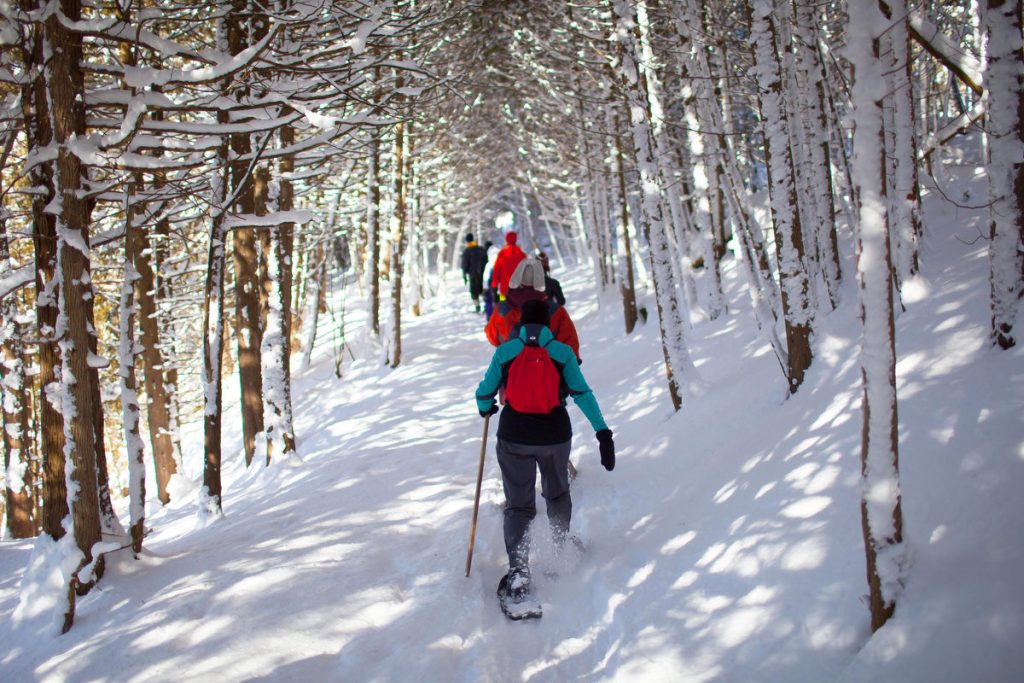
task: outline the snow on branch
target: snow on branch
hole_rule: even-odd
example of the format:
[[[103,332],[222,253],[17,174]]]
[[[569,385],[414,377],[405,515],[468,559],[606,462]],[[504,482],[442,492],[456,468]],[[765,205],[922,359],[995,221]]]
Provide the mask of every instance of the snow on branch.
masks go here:
[[[274,41],[281,27],[281,23],[275,23],[261,40],[238,54],[214,63],[210,66],[192,69],[158,69],[126,66],[124,70],[125,84],[130,87],[146,89],[155,85],[164,86],[170,84],[196,84],[213,83],[224,79],[252,65],[256,60]]]
[[[239,214],[226,217],[224,221],[223,226],[226,231],[242,228],[257,227],[276,227],[286,223],[303,224],[314,220],[315,216],[314,212],[307,210],[293,210],[277,212],[265,215],[245,214]]]
[[[911,10],[909,15],[910,33],[914,40],[979,95],[983,94],[984,86],[982,68],[978,60],[961,48],[958,44],[941,32],[939,28],[930,21],[921,6]]]

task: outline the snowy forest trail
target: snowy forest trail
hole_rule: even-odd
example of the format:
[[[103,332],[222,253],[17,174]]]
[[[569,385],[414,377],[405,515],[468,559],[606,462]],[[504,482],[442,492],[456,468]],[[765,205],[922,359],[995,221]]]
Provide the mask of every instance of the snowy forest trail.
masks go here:
[[[397,681],[659,681],[992,680],[1024,666],[1016,644],[1023,635],[1024,596],[1016,576],[1022,557],[1019,536],[1024,369],[1020,350],[1001,355],[988,351],[984,306],[984,248],[956,238],[967,233],[951,221],[931,239],[925,276],[906,286],[907,311],[898,319],[906,533],[916,551],[907,596],[890,625],[870,639],[859,512],[860,399],[856,291],[847,289],[842,307],[819,325],[815,364],[799,393],[785,400],[785,382],[769,347],[757,336],[738,263],[727,259],[724,274],[730,314],[714,321],[695,319],[689,344],[704,386],[675,416],[664,385],[656,320],[625,336],[615,295],[602,300],[585,268],[558,269],[582,343],[583,370],[615,435],[619,458],[614,473],[601,469],[592,430],[574,406],[573,460],[581,469],[574,487],[573,529],[588,546],[583,558],[561,566],[553,560],[540,496],[533,563],[544,619],[516,624],[503,618],[493,593],[505,566],[501,529],[502,495],[491,425],[472,577],[463,572],[482,430],[472,398],[492,351],[454,273],[418,315],[405,318],[402,366],[387,368],[379,347],[362,336],[362,296],[353,286],[331,300],[336,313],[344,302],[349,341],[340,379],[334,375],[332,316],[323,316],[312,366],[295,374],[295,407],[301,464],[244,467],[237,419],[228,431],[223,520],[198,527],[195,495],[182,495],[146,517],[153,530],[141,560],[115,552],[103,582],[79,603],[74,630],[63,636],[0,631],[9,652],[0,653],[0,674],[10,681]],[[0,560],[0,616],[13,613],[31,542],[4,542]],[[187,459],[193,479],[201,472],[201,439],[194,433]]]

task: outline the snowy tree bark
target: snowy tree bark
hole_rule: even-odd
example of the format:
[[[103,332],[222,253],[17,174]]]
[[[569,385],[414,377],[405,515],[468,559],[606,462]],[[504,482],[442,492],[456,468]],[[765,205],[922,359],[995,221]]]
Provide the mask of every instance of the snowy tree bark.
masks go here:
[[[7,528],[11,538],[29,538],[38,534],[39,523],[32,494],[37,474],[33,465],[33,447],[29,421],[30,399],[26,390],[26,377],[24,359],[23,326],[19,321],[18,308],[14,296],[0,300],[0,404],[2,408],[2,418],[5,482],[5,499]],[[6,221],[7,209],[0,206],[0,273],[10,273],[11,267]],[[6,160],[14,139],[14,135],[9,135],[2,160]]]
[[[810,283],[804,261],[804,246],[796,193],[794,160],[791,151],[788,129],[790,124],[783,101],[783,83],[779,59],[776,53],[772,9],[768,0],[755,0],[753,8],[752,33],[755,45],[755,57],[760,96],[765,153],[769,174],[769,191],[774,229],[787,342],[788,376],[789,393],[796,393],[813,358],[810,342],[813,311],[810,298]]]
[[[631,130],[640,178],[642,197],[640,204],[640,222],[650,245],[652,272],[658,311],[662,346],[670,397],[675,411],[682,406],[682,387],[696,374],[684,338],[684,324],[677,298],[670,260],[672,256],[662,215],[662,187],[652,144],[650,116],[646,90],[638,63],[637,36],[637,25],[633,10],[628,0],[612,0],[615,17],[614,37],[620,46],[619,65],[623,90],[629,102]]]
[[[69,529],[83,558],[70,581],[76,592],[83,595],[103,573],[102,556],[94,556],[94,546],[102,540],[97,470],[97,413],[103,407],[94,403],[99,390],[93,383],[95,375],[91,328],[93,297],[91,283],[89,233],[91,206],[85,195],[88,186],[87,171],[75,153],[76,140],[85,134],[84,88],[81,36],[65,27],[58,16],[52,15],[46,21],[46,40],[53,49],[44,71],[53,139],[56,146],[56,195],[61,209],[56,217],[57,298],[58,314],[54,333],[61,353],[59,384],[52,392],[64,418],[64,443],[65,473],[70,520]],[[72,22],[82,19],[79,0],[61,0],[61,14]]]
[[[162,213],[155,225],[155,240],[150,240],[147,232],[142,233],[149,246],[143,246],[143,257],[149,247],[152,251],[152,267],[147,259],[140,258],[136,268],[143,277],[139,282],[140,289],[145,281],[147,269],[152,275],[154,287],[152,307],[156,329],[147,334],[147,297],[140,298],[144,317],[141,322],[142,338],[144,346],[143,359],[147,369],[146,385],[147,397],[162,395],[161,405],[167,410],[167,431],[159,433],[170,441],[170,454],[166,460],[161,456],[159,463],[165,463],[164,471],[167,482],[182,466],[181,434],[179,428],[179,402],[177,356],[176,350],[179,346],[170,313],[177,288],[170,268],[169,242],[171,238],[171,221]],[[157,172],[152,186],[157,193],[168,186],[164,173]],[[149,368],[161,368],[161,374],[149,379]],[[150,338],[153,343],[152,349],[160,351],[159,355],[152,353],[147,343]],[[161,476],[158,471],[158,483]]]
[[[141,553],[144,534],[145,514],[145,453],[140,431],[140,421],[141,411],[137,391],[135,361],[138,349],[135,340],[134,318],[138,309],[135,303],[135,285],[140,276],[134,265],[140,257],[140,236],[144,230],[140,220],[142,211],[135,201],[135,189],[142,184],[142,174],[136,174],[135,181],[126,195],[125,252],[124,270],[119,303],[119,331],[118,370],[126,451],[129,468],[130,525],[129,531],[133,553]]]
[[[63,418],[57,403],[48,400],[59,380],[60,352],[55,335],[58,313],[57,299],[58,289],[56,250],[56,218],[45,210],[55,199],[53,163],[46,153],[53,141],[49,102],[43,72],[46,51],[45,32],[42,23],[33,23],[25,27],[27,36],[22,45],[22,60],[25,73],[33,76],[22,88],[22,111],[29,152],[39,160],[29,167],[29,181],[36,190],[32,196],[32,228],[35,260],[36,320],[39,338],[39,371],[38,375],[41,449],[44,459],[43,477],[44,499],[42,526],[45,533],[54,539],[60,539],[66,532],[62,523],[68,513],[65,467]],[[21,7],[27,11],[38,10],[39,0],[26,0]]]
[[[246,464],[251,464],[255,453],[256,436],[264,431],[260,350],[262,339],[261,290],[256,229],[244,225],[231,231],[233,247],[236,349],[240,387],[243,442]],[[230,183],[226,196],[235,197],[235,205],[229,208],[243,215],[253,215],[252,146],[249,132],[235,132],[230,135],[232,158],[230,165]],[[227,47],[230,55],[240,55],[248,46],[252,20],[248,10],[249,0],[232,0],[232,10],[225,19]],[[243,84],[233,84],[230,91],[238,99],[244,99],[248,88]]]
[[[807,199],[813,206],[814,225],[805,226],[806,231],[814,235],[816,263],[833,309],[838,305],[841,275],[836,228],[829,137],[830,123],[828,119],[823,67],[820,62],[817,28],[814,16],[816,5],[810,0],[797,0],[794,33],[794,47],[800,92],[801,126],[806,147],[804,151],[804,172],[807,190],[810,195]]]
[[[987,39],[988,61],[986,76],[989,119],[988,123],[989,151],[988,173],[990,202],[989,249],[990,272],[991,328],[992,339],[1000,348],[1007,349],[1016,345],[1019,332],[1015,327],[1024,294],[1024,59],[1022,55],[1022,8],[1020,0],[985,0],[983,22]]]
[[[908,37],[908,17],[906,0],[880,0],[880,8],[891,21],[891,29],[885,33],[886,48],[884,52],[889,62],[886,74],[889,89],[888,104],[891,113],[892,129],[890,137],[890,162],[887,177],[890,181],[889,213],[893,244],[893,256],[898,282],[917,273],[919,268],[918,246],[921,234],[920,207],[920,192],[917,167],[917,143],[911,69],[910,43]]]
[[[226,139],[217,151],[222,167],[211,175],[211,189],[209,242],[203,304],[203,366],[202,379],[204,390],[204,451],[203,490],[200,496],[198,513],[201,519],[215,519],[223,515],[221,471],[222,455],[222,373],[224,334],[224,284],[226,265],[225,244],[227,236],[224,227],[228,160],[230,155]],[[227,124],[227,112],[220,111],[217,120]]]
[[[285,358],[288,354],[287,333],[285,322],[284,290],[282,285],[283,255],[280,225],[261,229],[269,237],[264,250],[267,263],[267,319],[260,350],[263,382],[263,422],[265,426],[266,452],[266,465],[278,454],[287,461],[295,452],[295,441],[290,400],[290,378],[286,369]],[[260,216],[267,215],[267,199],[271,192],[271,180],[269,171],[261,166],[255,173],[255,215]]]
[[[168,482],[177,471],[172,434],[170,395],[168,388],[169,379],[165,372],[165,360],[162,348],[156,296],[158,287],[151,261],[151,244],[145,230],[139,230],[137,236],[138,248],[135,252],[134,270],[137,274],[135,297],[137,302],[144,386],[147,399],[146,410],[150,445],[152,450],[158,498],[164,505],[170,501]]]
[[[705,12],[699,12],[694,0],[672,4],[674,25],[683,51],[688,60],[686,67],[687,74],[695,81],[695,106],[699,129],[706,132],[704,140],[717,167],[716,175],[730,211],[740,247],[740,254],[746,271],[755,320],[761,334],[772,347],[784,374],[788,374],[787,352],[775,329],[780,301],[760,227],[754,224],[747,208],[750,200],[736,162],[737,157],[726,134],[725,115],[707,84],[713,77],[708,55],[704,48],[694,43],[693,35],[711,35]]]
[[[688,282],[692,268],[689,251],[689,238],[691,233],[696,239],[700,256],[704,263],[706,273],[703,305],[710,319],[718,319],[725,311],[719,264],[715,254],[708,158],[705,153],[704,136],[692,107],[685,107],[685,136],[689,163],[690,199],[685,207],[681,195],[682,183],[678,182],[672,167],[673,156],[667,136],[666,126],[668,122],[663,108],[660,82],[654,67],[655,56],[651,44],[649,20],[645,1],[637,4],[637,16],[640,39],[641,61],[650,105],[653,137],[666,200],[682,263],[682,277],[688,289],[693,286]],[[684,101],[692,97],[692,89],[688,84],[684,89]]]
[[[367,220],[366,224],[367,242],[365,276],[369,292],[369,326],[375,338],[380,336],[380,300],[381,216],[381,185],[380,160],[381,134],[379,129],[374,129],[371,133],[371,141],[367,172]]]
[[[390,275],[391,282],[392,318],[390,347],[390,368],[397,368],[401,362],[402,352],[401,322],[404,261],[407,239],[406,223],[407,217],[406,167],[405,162],[406,130],[407,122],[399,120],[395,126],[394,159],[394,212],[393,221]]]
[[[852,95],[856,128],[854,136],[854,181],[858,189],[859,213],[857,266],[863,325],[861,356],[863,390],[863,413],[861,463],[861,514],[866,554],[872,631],[881,628],[893,613],[901,586],[904,557],[898,454],[898,424],[895,373],[895,342],[892,269],[885,178],[887,166],[882,124],[882,102],[886,92],[885,69],[880,57],[880,32],[886,23],[877,6],[867,3],[852,3],[850,7],[849,52],[855,71]]]
[[[294,285],[295,223],[287,221],[280,226],[281,258],[280,282],[282,301],[282,313],[286,344],[286,350],[283,361],[286,379],[288,411],[291,412],[291,392],[290,349],[292,349],[294,308],[292,304],[294,293]],[[295,154],[286,151],[281,157],[278,164],[279,174],[278,207],[281,212],[291,212],[295,207],[295,196],[292,176],[295,170]],[[281,149],[288,151],[295,141],[295,129],[291,126],[285,126],[279,131]]]
[[[618,199],[618,209],[617,213],[622,231],[620,239],[623,252],[619,261],[621,270],[620,283],[620,292],[622,297],[625,328],[626,334],[631,334],[634,329],[638,319],[638,312],[636,300],[633,263],[632,244],[629,228],[629,211],[625,177],[625,167],[622,141],[620,133],[614,132],[614,138],[615,148],[613,157],[614,161],[614,173],[617,179]]]

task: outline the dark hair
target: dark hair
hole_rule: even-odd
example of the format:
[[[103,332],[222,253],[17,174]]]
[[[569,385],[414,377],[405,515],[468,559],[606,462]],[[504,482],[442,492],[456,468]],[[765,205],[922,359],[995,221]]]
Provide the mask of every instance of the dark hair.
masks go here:
[[[465,240],[466,242],[470,242],[474,241],[474,237],[472,233],[467,233],[465,236]]]
[[[549,325],[550,319],[550,314],[547,302],[540,299],[532,299],[524,303],[521,310],[520,323],[524,325],[529,324],[536,324]]]

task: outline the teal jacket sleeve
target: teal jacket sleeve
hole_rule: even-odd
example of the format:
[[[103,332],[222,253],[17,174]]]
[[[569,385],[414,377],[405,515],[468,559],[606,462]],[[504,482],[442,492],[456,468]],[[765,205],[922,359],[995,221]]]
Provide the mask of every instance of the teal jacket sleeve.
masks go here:
[[[587,418],[595,432],[608,428],[596,398],[587,383],[580,369],[575,354],[569,346],[556,342],[548,345],[549,351],[563,366],[563,376],[571,397]]]
[[[477,387],[475,398],[479,412],[487,412],[495,403],[495,398],[502,381],[502,364],[515,357],[522,348],[522,344],[507,343],[498,347],[495,352],[482,380]]]

